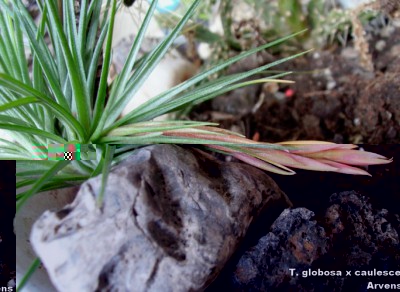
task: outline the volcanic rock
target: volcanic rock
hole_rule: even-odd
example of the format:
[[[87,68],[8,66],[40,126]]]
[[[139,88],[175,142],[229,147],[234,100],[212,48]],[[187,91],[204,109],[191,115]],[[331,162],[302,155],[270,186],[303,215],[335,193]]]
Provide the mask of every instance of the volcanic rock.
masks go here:
[[[349,191],[331,195],[330,199],[331,205],[326,211],[323,217],[313,217],[314,213],[304,208],[290,209],[285,210],[271,227],[271,232],[260,239],[257,245],[245,252],[238,262],[235,271],[231,276],[230,291],[348,291],[352,289],[363,291],[372,283],[382,283],[389,284],[391,288],[397,288],[398,276],[385,276],[379,275],[379,271],[400,271],[400,219],[398,214],[391,214],[385,209],[375,209],[366,197],[354,191]]]

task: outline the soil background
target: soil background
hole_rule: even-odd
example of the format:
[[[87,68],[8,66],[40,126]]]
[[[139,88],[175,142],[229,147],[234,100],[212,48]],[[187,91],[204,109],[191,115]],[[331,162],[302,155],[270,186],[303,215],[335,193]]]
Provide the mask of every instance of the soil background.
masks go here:
[[[387,144],[400,142],[400,27],[386,26],[368,34],[370,53],[374,66],[374,72],[368,71],[360,65],[358,52],[352,47],[352,41],[345,47],[335,45],[326,50],[317,50],[271,69],[279,71],[294,71],[286,79],[296,82],[287,86],[266,84],[262,86],[250,86],[230,93],[198,106],[191,114],[191,119],[216,121],[223,127],[238,130],[250,138],[255,137],[259,140],[269,142],[276,142],[292,140],[321,140],[339,143]],[[251,57],[231,67],[228,73],[242,72],[284,57],[262,53]]]
[[[275,142],[295,140],[318,140],[339,143],[357,144],[362,150],[374,152],[393,159],[392,163],[385,165],[371,166],[366,169],[372,176],[355,176],[342,174],[296,170],[296,175],[288,176],[269,174],[289,197],[295,208],[304,207],[314,212],[317,219],[323,217],[325,211],[329,206],[329,197],[333,194],[345,191],[354,191],[367,198],[375,210],[385,209],[397,219],[400,213],[400,73],[400,27],[388,26],[366,32],[374,68],[373,72],[367,70],[360,65],[358,52],[354,49],[351,41],[345,46],[332,46],[327,49],[315,51],[273,69],[279,71],[294,71],[287,79],[295,81],[295,84],[275,86],[271,85],[245,87],[197,106],[191,114],[191,119],[217,122],[225,128],[239,132],[256,141]],[[244,252],[255,246],[260,238],[268,233],[274,220],[271,216],[263,215],[253,224],[241,246],[215,282],[206,291],[221,291],[231,282],[233,271]],[[229,73],[242,72],[276,60],[284,56],[273,56],[265,53],[256,55],[231,67]]]

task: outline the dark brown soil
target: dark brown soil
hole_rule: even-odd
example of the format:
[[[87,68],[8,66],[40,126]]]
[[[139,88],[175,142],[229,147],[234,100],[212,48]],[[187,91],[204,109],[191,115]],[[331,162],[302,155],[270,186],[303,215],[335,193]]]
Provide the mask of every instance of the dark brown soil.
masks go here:
[[[390,33],[379,33],[370,37],[370,49],[376,72],[369,72],[362,68],[358,61],[357,53],[350,44],[347,48],[339,47],[316,51],[290,62],[285,63],[282,67],[273,69],[294,71],[296,73],[286,78],[297,82],[288,86],[282,86],[272,91],[270,86],[253,86],[218,98],[196,110],[191,117],[198,119],[218,121],[224,127],[240,130],[248,137],[259,136],[260,140],[270,142],[293,140],[322,140],[340,143],[365,143],[369,144],[400,143],[400,28],[390,27]],[[254,105],[263,96],[263,101],[258,110]],[[243,70],[243,65],[239,65],[234,71]],[[294,94],[287,98],[291,90]],[[268,62],[269,57],[263,59]]]

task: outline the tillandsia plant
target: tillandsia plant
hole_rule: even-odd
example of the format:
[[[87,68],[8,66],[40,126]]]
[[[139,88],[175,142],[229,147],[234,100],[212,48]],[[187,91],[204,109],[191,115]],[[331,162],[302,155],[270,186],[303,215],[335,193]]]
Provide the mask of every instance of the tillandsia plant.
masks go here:
[[[300,168],[360,174],[368,174],[361,169],[348,166],[386,163],[390,161],[380,155],[354,150],[354,145],[341,145],[319,142],[304,142],[272,144],[255,142],[232,132],[218,128],[216,124],[183,120],[153,121],[158,116],[175,111],[189,104],[199,103],[234,89],[260,82],[290,82],[278,79],[290,73],[268,74],[264,70],[306,53],[302,52],[246,72],[210,79],[211,75],[250,55],[286,41],[300,33],[290,35],[240,54],[227,60],[150,99],[120,119],[121,112],[168,50],[201,1],[195,0],[171,33],[150,52],[137,61],[137,55],[151,18],[157,6],[157,1],[152,1],[131,48],[122,71],[110,85],[107,80],[110,73],[112,35],[117,8],[123,4],[116,0],[101,1],[97,0],[65,1],[45,0],[37,1],[41,13],[39,23],[35,23],[21,1],[0,0],[0,27],[1,31],[0,48],[0,97],[2,101],[0,109],[4,114],[0,116],[0,128],[11,131],[12,141],[2,139],[0,158],[18,160],[17,175],[19,179],[16,187],[31,186],[28,190],[17,195],[17,210],[35,192],[66,186],[70,182],[79,182],[101,173],[106,174],[112,165],[123,159],[139,146],[158,143],[193,144],[204,145],[210,149],[230,154],[257,167],[284,174],[294,174],[287,166]],[[57,144],[93,145],[97,150],[93,160],[53,161],[47,157],[48,145]],[[249,81],[242,80],[254,76],[262,71],[267,76]],[[77,1],[80,5],[79,13],[75,13]],[[351,159],[339,159],[347,154]],[[43,156],[45,160],[31,160]],[[101,75],[98,81],[97,72]]]
[[[36,23],[20,0],[0,0],[0,112],[0,128],[9,131],[10,139],[1,138],[0,158],[17,160],[17,188],[26,187],[25,191],[19,191],[16,198],[17,212],[29,198],[38,192],[64,187],[103,173],[102,194],[104,190],[108,173],[111,167],[132,153],[135,148],[145,145],[161,143],[200,145],[214,151],[225,153],[263,169],[283,174],[295,174],[288,167],[366,175],[367,171],[351,166],[388,163],[388,159],[380,155],[354,150],[355,146],[314,141],[308,142],[292,142],[275,144],[255,142],[235,133],[219,128],[213,123],[183,120],[153,121],[158,116],[176,111],[188,105],[200,103],[229,91],[251,84],[269,82],[290,82],[279,79],[291,73],[269,74],[267,69],[306,53],[302,52],[243,73],[211,78],[215,73],[255,53],[282,43],[300,33],[292,34],[222,61],[217,65],[154,97],[120,118],[122,111],[166,53],[201,1],[195,0],[176,26],[166,38],[142,58],[137,58],[139,49],[157,5],[157,1],[152,1],[134,41],[122,70],[112,83],[108,83],[112,51],[112,37],[117,9],[123,2],[115,0],[91,0],[71,1],[37,0],[40,14]],[[96,149],[92,158],[70,161],[51,159],[49,146],[54,144]],[[261,73],[265,74],[263,78],[248,79]],[[31,272],[39,265],[37,260],[32,265]],[[29,277],[29,272],[20,285]]]

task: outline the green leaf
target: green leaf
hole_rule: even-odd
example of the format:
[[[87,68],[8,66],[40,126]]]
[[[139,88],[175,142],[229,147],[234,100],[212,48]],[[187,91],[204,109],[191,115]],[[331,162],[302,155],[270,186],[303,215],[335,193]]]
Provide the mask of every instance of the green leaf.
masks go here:
[[[26,97],[8,103],[0,106],[0,112],[9,110],[10,109],[25,105],[38,102],[38,99],[34,97]]]
[[[83,138],[84,134],[84,131],[82,127],[78,122],[71,114],[71,113],[62,106],[40,92],[35,89],[12,78],[4,74],[0,73],[0,85],[5,87],[13,91],[23,95],[31,95],[43,101],[45,105],[49,108],[56,114],[59,119],[63,121],[70,126],[77,132],[79,136]]]
[[[170,100],[175,97],[180,93],[186,90],[209,77],[209,76],[250,55],[270,47],[281,43],[295,36],[304,32],[303,30],[302,32],[295,33],[264,45],[240,54],[214,67],[199,74],[163,93],[147,101],[136,108],[125,116],[114,123],[113,127],[121,125],[129,120],[131,121],[135,119],[133,118],[145,112],[149,113],[155,109],[159,109],[165,102]],[[285,58],[255,69],[251,70],[251,72],[245,72],[241,74],[242,78],[235,79],[237,80],[243,79],[260,72],[266,69],[299,56],[310,51],[305,51],[305,52]],[[224,81],[228,83],[225,77]],[[239,74],[234,76],[240,76]],[[218,79],[216,82],[220,82]]]
[[[114,126],[120,124],[130,122],[128,123],[140,122],[146,120],[150,120],[158,116],[178,109],[181,107],[192,103],[197,104],[236,89],[247,86],[255,81],[232,84],[237,81],[256,74],[265,69],[275,64],[271,63],[266,65],[241,74],[236,74],[215,80],[209,83],[204,84],[192,91],[188,92],[165,104],[156,108],[147,110],[147,111],[134,116],[129,120],[122,118],[114,124]],[[270,76],[270,78],[277,78],[290,74],[288,72]],[[285,60],[279,60],[283,62]]]
[[[34,161],[18,161],[16,164],[16,173],[17,177],[22,173],[26,171],[37,171],[35,172],[40,173],[44,172],[55,165],[56,161],[44,160],[38,160]]]
[[[23,40],[23,36],[21,28],[20,30],[21,24],[18,18],[15,18],[14,21],[14,29],[13,27],[15,34],[14,33],[15,43],[15,49],[20,70],[22,79],[26,84],[31,84],[31,81],[29,77],[29,74],[27,61],[25,55],[25,50]]]
[[[88,26],[89,18],[93,11],[88,9],[88,2],[87,0],[82,0],[80,4],[81,4],[81,8],[79,21],[78,34],[76,41],[77,41],[77,47],[79,51],[79,55],[82,57],[86,56],[85,55],[86,34],[88,30]],[[95,1],[88,1],[90,2],[97,2]]]
[[[15,125],[0,123],[0,128],[3,129],[26,133],[43,137],[50,139],[52,141],[63,144],[67,144],[67,141],[57,135],[38,129],[37,129],[30,127],[25,126]]]
[[[43,38],[37,38],[38,33],[35,24],[23,5],[20,1],[15,1],[17,2],[12,2],[16,5],[15,9],[16,13],[15,15],[19,18],[21,22],[32,49],[32,53],[36,56],[51,89],[57,101],[63,108],[68,109],[69,107],[65,97],[62,92],[60,83],[57,79],[58,76],[57,71],[58,66],[55,63],[50,51],[45,42]]]
[[[23,288],[34,273],[39,267],[41,262],[39,258],[36,258],[32,263],[28,270],[21,280],[16,290],[17,292],[22,290],[21,289]]]
[[[54,1],[46,0],[46,4],[48,5],[49,9],[50,23],[56,28],[57,36],[61,43],[61,49],[63,53],[68,72],[68,75],[71,82],[75,105],[76,105],[78,118],[85,134],[84,138],[86,143],[88,129],[90,128],[90,115],[91,117],[90,99],[88,95],[88,91],[86,87],[86,79],[83,72],[77,68],[76,64],[68,45],[68,41],[65,34],[64,35],[63,27],[59,18],[58,11],[55,5]]]
[[[96,45],[97,33],[99,29],[103,31],[105,24],[108,20],[108,17],[104,17],[103,23],[104,24],[100,25],[100,19],[101,9],[103,1],[99,0],[94,0],[96,1],[90,1],[88,13],[88,16],[92,16],[89,22],[89,26],[88,31],[86,36],[86,40],[85,57],[89,57],[93,55],[93,51]],[[109,9],[105,9],[106,12]]]
[[[20,145],[19,144],[14,142],[15,141],[9,141],[5,139],[1,138],[0,139],[0,145],[2,146],[6,145],[8,147],[13,147],[17,150],[21,151],[21,153],[23,153],[25,149]]]
[[[217,42],[221,41],[221,36],[217,34],[212,32],[207,28],[201,25],[197,25],[199,26],[196,26],[194,31],[196,40],[200,42],[204,42],[212,44]]]
[[[119,75],[117,80],[114,85],[116,89],[110,97],[110,103],[114,102],[117,97],[123,92],[126,87],[130,75],[136,60],[137,55],[141,46],[143,40],[158,3],[158,1],[152,1],[152,2],[136,36],[133,44],[130,50],[125,63],[121,72]]]
[[[122,144],[135,144],[140,145],[163,144],[182,144],[205,145],[214,145],[235,146],[258,147],[262,148],[263,147],[271,148],[273,145],[264,144],[266,145],[258,144],[242,144],[235,142],[224,142],[216,140],[208,139],[193,138],[181,137],[175,137],[163,136],[161,132],[155,132],[149,134],[138,136],[119,137],[113,136],[107,136],[100,139],[99,143]]]
[[[35,126],[39,128],[42,124],[38,117],[35,114],[34,110],[29,106],[24,106],[26,107],[18,107],[8,108],[8,115],[17,117],[22,120],[29,124],[35,125]],[[7,108],[9,103],[12,103],[21,98],[23,98],[13,92],[10,91],[3,87],[1,88],[0,89],[0,98],[4,103],[4,107]]]
[[[97,71],[99,59],[102,52],[104,41],[107,35],[108,27],[109,23],[108,21],[101,31],[100,35],[92,56],[92,59],[89,66],[88,73],[87,81],[88,85],[88,89],[91,96],[94,96],[95,92],[95,87],[94,89],[96,79],[97,77]],[[91,102],[91,106],[93,109],[93,103],[94,101],[92,97]],[[93,126],[97,123],[92,122],[92,126]],[[96,109],[94,112],[94,117],[96,114]],[[97,91],[99,90],[98,88]]]
[[[116,97],[116,100],[108,103],[104,111],[104,114],[96,130],[92,136],[94,140],[100,134],[104,127],[114,122],[116,118],[120,115],[126,105],[129,101],[130,97],[132,97],[142,85],[154,68],[160,61],[172,44],[185,24],[189,19],[200,2],[200,0],[195,0],[191,6],[172,32],[167,37],[164,41],[159,44],[152,54],[148,54],[148,61],[143,63],[144,67],[135,71],[134,78],[128,83],[127,87],[120,97]]]
[[[41,187],[56,174],[70,163],[70,161],[57,161],[54,165],[45,172],[44,172],[42,177],[36,181],[36,182],[26,194],[17,201],[16,206],[16,212],[18,212],[23,205],[28,199],[41,190]]]
[[[5,11],[1,11],[0,16],[0,31],[2,32],[1,36],[1,40],[5,49],[5,56],[8,57],[9,65],[11,66],[10,70],[13,76],[20,79],[23,79],[23,75],[21,71],[19,65],[18,56],[14,47],[13,35],[14,31],[10,15],[6,15]]]
[[[97,96],[95,104],[93,120],[92,126],[96,127],[100,118],[103,113],[107,91],[107,79],[109,74],[109,70],[111,62],[111,56],[112,40],[114,25],[116,10],[116,0],[113,0],[112,4],[111,13],[107,34],[107,39],[106,43],[104,56],[102,69],[100,79],[99,87],[97,92]]]
[[[176,121],[161,121],[163,122],[156,121],[137,123],[132,124],[115,129],[108,134],[110,136],[123,136],[155,132],[161,132],[170,130],[190,128],[201,126],[208,126],[217,125],[216,123],[204,122],[184,121],[180,121],[174,120]]]
[[[107,183],[108,177],[112,162],[115,149],[115,146],[113,146],[105,145],[105,150],[103,166],[101,180],[101,186],[97,202],[98,206],[102,206],[105,189]]]

